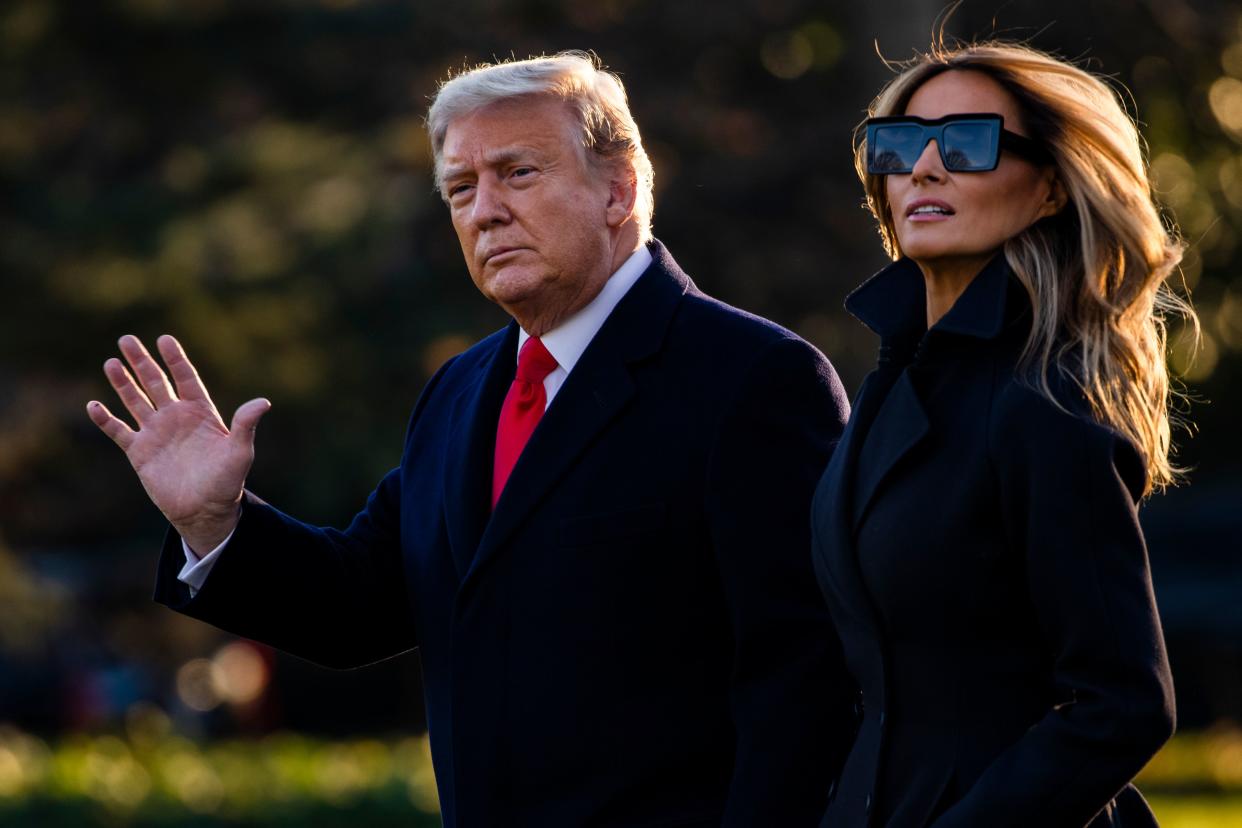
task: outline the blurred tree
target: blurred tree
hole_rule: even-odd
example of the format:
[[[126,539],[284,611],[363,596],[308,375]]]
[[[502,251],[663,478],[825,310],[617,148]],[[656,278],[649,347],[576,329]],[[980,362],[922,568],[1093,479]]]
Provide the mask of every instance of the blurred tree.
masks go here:
[[[65,614],[67,610],[65,590],[57,583],[31,575],[0,541],[0,605],[5,609],[0,615],[0,652],[16,656],[29,657],[36,656],[47,649],[51,637],[66,621]]]
[[[749,0],[709,6],[684,0],[467,0],[445,5],[373,0],[111,0],[12,0],[0,8],[0,261],[5,291],[0,330],[0,522],[19,560],[52,569],[96,627],[159,630],[162,654],[145,653],[130,634],[100,637],[101,659],[154,664],[150,694],[171,697],[172,672],[187,659],[208,656],[220,641],[204,629],[192,634],[145,600],[161,525],[116,449],[84,418],[84,400],[109,397],[99,367],[123,332],[179,334],[223,410],[260,393],[275,403],[261,430],[251,486],[290,512],[325,523],[343,523],[397,456],[406,417],[426,377],[445,359],[505,320],[475,292],[431,181],[421,114],[445,71],[483,60],[571,48],[594,48],[624,79],[657,170],[656,231],[705,290],[802,332],[831,356],[852,391],[874,358],[875,340],[841,309],[845,293],[885,262],[851,165],[850,134],[889,72],[881,58],[901,59],[930,44],[942,5],[924,0],[832,5],[801,0]],[[1201,428],[1181,456],[1196,469],[1191,487],[1168,498],[1152,537],[1178,538],[1179,517],[1208,503],[1207,555],[1217,560],[1237,550],[1241,450],[1232,430],[1242,376],[1242,285],[1235,267],[1242,228],[1242,21],[1236,4],[1206,0],[1015,1],[1000,7],[969,0],[947,18],[946,35],[1024,38],[1110,74],[1130,101],[1148,139],[1159,194],[1190,243],[1183,275],[1204,320],[1203,348],[1195,360],[1177,331],[1172,362],[1201,403],[1190,414]],[[390,720],[417,726],[416,662],[405,660],[374,680],[401,688],[387,696]],[[292,698],[316,679],[279,662],[275,690]],[[1189,557],[1152,543],[1158,578]],[[1185,636],[1203,636],[1203,623],[1186,621]],[[1204,584],[1203,570],[1191,568],[1184,583]]]

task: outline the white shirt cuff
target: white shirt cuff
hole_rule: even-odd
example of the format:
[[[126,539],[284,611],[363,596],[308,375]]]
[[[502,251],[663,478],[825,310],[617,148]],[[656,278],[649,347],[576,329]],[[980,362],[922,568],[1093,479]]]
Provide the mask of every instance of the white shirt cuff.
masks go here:
[[[192,597],[201,589],[212,568],[236,530],[235,528],[220,544],[201,558],[190,548],[183,538],[182,546],[186,559],[186,563],[178,574],[177,579],[188,586]]]

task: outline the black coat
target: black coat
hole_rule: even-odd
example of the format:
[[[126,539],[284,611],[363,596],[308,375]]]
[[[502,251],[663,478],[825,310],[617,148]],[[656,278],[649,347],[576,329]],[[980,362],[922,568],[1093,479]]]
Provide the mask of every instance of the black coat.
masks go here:
[[[1016,363],[1030,327],[1030,302],[1000,256],[977,276],[948,313],[927,332],[924,283],[916,264],[904,259],[880,272],[851,295],[846,307],[881,336],[880,362],[861,387],[849,424],[816,492],[813,507],[814,561],[850,667],[861,688],[862,724],[823,823],[824,827],[1049,828],[1155,823],[1140,796],[1127,784],[1169,736],[1174,723],[1172,686],[1136,507],[1144,482],[1143,465],[1131,443],[1086,416],[1083,400],[1059,383],[1060,408],[1018,379]]]
[[[175,577],[184,559],[175,536],[165,548],[156,599],[188,614],[327,666],[356,666],[419,647],[431,744],[443,817],[447,826],[814,826],[852,736],[848,683],[829,617],[812,579],[807,516],[816,481],[843,427],[848,405],[833,369],[818,351],[788,331],[704,296],[656,242],[653,263],[616,307],[556,395],[514,469],[494,512],[490,511],[492,453],[499,407],[515,373],[516,324],[491,336],[447,363],[428,384],[414,410],[399,467],[385,477],[347,531],[309,527],[252,498],[235,535],[193,600]]]

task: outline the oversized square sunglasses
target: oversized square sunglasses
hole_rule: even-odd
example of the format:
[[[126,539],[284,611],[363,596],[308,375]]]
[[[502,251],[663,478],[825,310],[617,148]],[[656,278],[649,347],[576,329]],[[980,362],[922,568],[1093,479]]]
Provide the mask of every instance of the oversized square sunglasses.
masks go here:
[[[929,141],[935,140],[945,169],[951,172],[987,172],[997,168],[1001,148],[1005,149],[1036,163],[1048,163],[1052,158],[1040,143],[1005,129],[1003,116],[993,113],[949,114],[939,119],[928,120],[912,116],[874,117],[866,121],[866,157],[868,173],[874,175],[903,174],[911,172]]]

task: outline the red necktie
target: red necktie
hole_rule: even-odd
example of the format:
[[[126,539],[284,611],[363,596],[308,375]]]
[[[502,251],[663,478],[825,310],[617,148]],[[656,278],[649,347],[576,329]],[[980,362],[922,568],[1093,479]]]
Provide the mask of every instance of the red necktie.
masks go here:
[[[516,374],[503,403],[498,424],[494,460],[492,504],[494,508],[513,468],[544,412],[547,402],[543,381],[559,364],[537,337],[530,337],[520,351]]]

